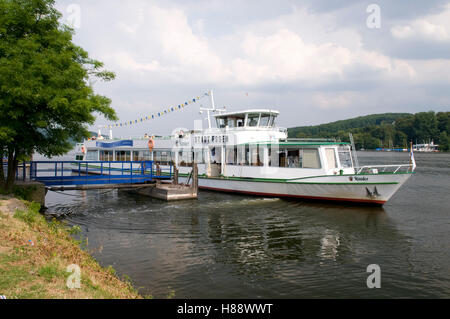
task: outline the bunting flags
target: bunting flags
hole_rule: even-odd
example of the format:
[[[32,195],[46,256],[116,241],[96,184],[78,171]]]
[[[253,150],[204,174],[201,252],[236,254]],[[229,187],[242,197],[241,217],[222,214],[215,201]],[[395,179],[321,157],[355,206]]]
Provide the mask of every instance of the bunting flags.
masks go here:
[[[117,123],[106,125],[104,126],[110,129],[112,128],[121,127],[132,125],[144,122],[144,121],[153,120],[157,118],[159,118],[167,114],[180,110],[189,105],[192,103],[196,103],[197,102],[201,99],[210,95],[210,92],[206,92],[208,93],[205,93],[201,96],[194,97],[193,99],[189,100],[186,101],[176,106],[168,107],[162,111],[151,114],[144,117],[130,121],[126,121],[121,123]]]

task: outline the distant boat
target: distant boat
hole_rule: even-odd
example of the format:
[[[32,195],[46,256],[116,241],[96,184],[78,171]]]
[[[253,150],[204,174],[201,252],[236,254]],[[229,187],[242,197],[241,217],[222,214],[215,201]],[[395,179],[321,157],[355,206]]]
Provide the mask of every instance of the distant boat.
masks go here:
[[[417,144],[413,145],[413,150],[419,152],[439,152],[439,145],[433,143],[435,142],[431,141],[430,143],[426,144],[427,143],[421,144]]]

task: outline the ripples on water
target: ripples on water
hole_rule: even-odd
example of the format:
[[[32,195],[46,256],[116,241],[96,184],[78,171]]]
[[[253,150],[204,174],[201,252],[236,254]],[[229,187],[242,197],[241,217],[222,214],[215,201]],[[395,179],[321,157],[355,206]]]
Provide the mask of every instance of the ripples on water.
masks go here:
[[[62,218],[72,225],[80,225],[95,258],[104,266],[111,265],[121,274],[127,274],[143,294],[151,294],[157,298],[164,298],[173,290],[176,298],[261,298],[370,297],[450,297],[449,212],[448,195],[450,191],[450,156],[446,154],[416,154],[418,171],[383,208],[326,204],[243,196],[201,191],[198,201],[163,202],[124,191],[76,191],[66,193],[74,197],[51,192],[47,196],[48,214]],[[360,153],[360,162],[386,164],[408,161],[408,154],[399,153]],[[368,289],[366,284],[368,264],[379,264],[382,272],[382,289]]]

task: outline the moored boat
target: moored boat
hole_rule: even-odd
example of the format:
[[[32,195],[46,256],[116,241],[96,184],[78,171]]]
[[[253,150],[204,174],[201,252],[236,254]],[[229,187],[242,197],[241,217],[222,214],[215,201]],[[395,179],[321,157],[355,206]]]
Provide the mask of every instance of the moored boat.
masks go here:
[[[409,164],[359,166],[354,150],[350,143],[326,139],[288,139],[287,130],[275,125],[280,112],[269,109],[253,109],[235,112],[216,109],[214,106],[208,110],[208,128],[185,131],[176,129],[171,136],[163,137],[148,136],[125,140],[106,138],[86,141],[82,144],[77,145],[77,160],[86,161],[106,161],[119,168],[121,161],[152,161],[160,166],[162,170],[172,163],[178,167],[180,182],[186,181],[193,163],[197,163],[199,175],[199,188],[217,191],[230,192],[264,196],[365,203],[370,204],[383,205],[402,186],[415,170],[415,164],[413,155]]]

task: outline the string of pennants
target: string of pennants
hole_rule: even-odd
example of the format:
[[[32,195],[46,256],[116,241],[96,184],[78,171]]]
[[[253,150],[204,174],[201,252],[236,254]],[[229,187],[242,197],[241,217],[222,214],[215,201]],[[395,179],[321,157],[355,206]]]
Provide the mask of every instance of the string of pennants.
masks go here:
[[[126,121],[121,123],[116,123],[108,125],[104,126],[110,129],[113,128],[129,126],[141,123],[147,121],[156,119],[161,117],[165,115],[176,111],[181,110],[190,104],[198,102],[201,99],[205,97],[210,96],[210,92],[207,92],[200,96],[194,97],[194,98],[176,106],[170,107],[160,112],[157,112],[141,118],[130,121]]]

